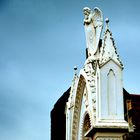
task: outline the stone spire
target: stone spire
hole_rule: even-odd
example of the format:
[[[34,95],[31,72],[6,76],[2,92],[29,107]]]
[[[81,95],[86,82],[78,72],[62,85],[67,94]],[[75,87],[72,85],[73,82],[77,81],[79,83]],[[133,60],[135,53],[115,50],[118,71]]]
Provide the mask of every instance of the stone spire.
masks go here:
[[[110,19],[106,18],[106,27],[105,31],[102,45],[100,55],[100,64],[101,66],[108,62],[108,61],[112,59],[115,63],[117,63],[122,69],[123,67],[123,65],[121,61],[117,52],[117,48],[116,48],[114,40],[112,36],[112,34],[109,28],[109,20]]]

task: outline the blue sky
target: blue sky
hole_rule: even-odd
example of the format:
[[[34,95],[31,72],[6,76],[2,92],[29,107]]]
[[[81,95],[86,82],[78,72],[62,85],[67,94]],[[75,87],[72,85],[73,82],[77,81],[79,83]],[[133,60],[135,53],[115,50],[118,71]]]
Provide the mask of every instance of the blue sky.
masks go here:
[[[113,34],[117,48],[124,66],[123,81],[124,79],[124,86],[126,90],[131,93],[140,93],[140,73],[139,75],[140,67],[140,37],[139,33],[140,29],[140,7],[139,9],[140,3],[138,0],[120,0],[116,1],[108,0],[49,0],[0,0],[0,140],[50,140],[50,112],[54,104],[63,93],[68,89],[71,84],[74,72],[73,73],[73,68],[76,64],[79,70],[83,66],[85,59],[85,48],[86,48],[84,28],[83,23],[83,14],[82,9],[86,6],[91,8],[98,7],[103,11],[104,18],[108,17],[110,20],[109,26]]]

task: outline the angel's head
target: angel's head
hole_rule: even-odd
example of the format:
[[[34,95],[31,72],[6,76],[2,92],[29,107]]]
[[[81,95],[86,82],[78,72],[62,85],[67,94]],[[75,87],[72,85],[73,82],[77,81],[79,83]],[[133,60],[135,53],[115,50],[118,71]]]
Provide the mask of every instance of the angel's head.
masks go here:
[[[91,9],[87,7],[85,7],[84,9],[83,7],[83,12],[85,15],[89,15],[91,11]]]

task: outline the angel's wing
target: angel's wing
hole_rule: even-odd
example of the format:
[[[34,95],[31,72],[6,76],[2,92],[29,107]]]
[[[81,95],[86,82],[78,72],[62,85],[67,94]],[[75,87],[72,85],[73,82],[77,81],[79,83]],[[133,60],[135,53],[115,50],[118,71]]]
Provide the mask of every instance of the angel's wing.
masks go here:
[[[103,21],[103,15],[101,10],[97,7],[95,7],[93,11],[93,18],[96,22],[96,20],[99,21]]]
[[[96,28],[96,32],[95,37],[96,35],[95,39],[96,38],[95,40],[96,44],[94,49],[94,53],[93,51],[94,55],[97,51],[98,47],[101,34],[103,26],[103,15],[100,9],[96,7],[95,7],[93,11],[93,17],[94,25]]]

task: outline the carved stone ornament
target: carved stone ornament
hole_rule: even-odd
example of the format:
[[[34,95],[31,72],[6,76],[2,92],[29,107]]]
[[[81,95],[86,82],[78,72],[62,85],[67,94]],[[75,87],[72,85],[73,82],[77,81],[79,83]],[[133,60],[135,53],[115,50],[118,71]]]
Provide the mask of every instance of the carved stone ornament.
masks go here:
[[[96,60],[88,59],[85,64],[83,69],[86,75],[87,86],[88,84],[90,88],[90,93],[87,94],[91,94],[92,106],[92,114],[94,114],[93,118],[93,122],[96,122],[96,76],[95,74],[96,70],[97,62]]]
[[[86,108],[87,108],[89,104],[88,99],[88,95],[87,90],[85,90],[84,95],[83,97]]]
[[[110,32],[109,28],[107,23],[107,27],[105,32],[104,35],[103,43],[100,51],[100,63],[101,67],[103,65],[111,59],[115,61],[113,62],[116,62],[122,69],[123,67],[123,65],[121,61],[117,52],[117,49],[115,45],[114,39],[113,39],[111,31]]]
[[[78,131],[79,125],[80,111],[81,104],[82,100],[82,97],[84,92],[85,86],[85,82],[84,77],[80,76],[78,85],[77,90],[76,98],[75,99],[75,103],[73,116],[72,129],[72,140],[77,140]]]
[[[89,9],[91,8],[85,7],[83,10],[84,16],[85,14],[84,23],[85,29],[86,39],[86,43],[88,50],[88,56],[94,55],[97,51],[100,38],[102,29],[103,27],[103,18],[101,10],[99,8],[95,7],[94,10]]]

